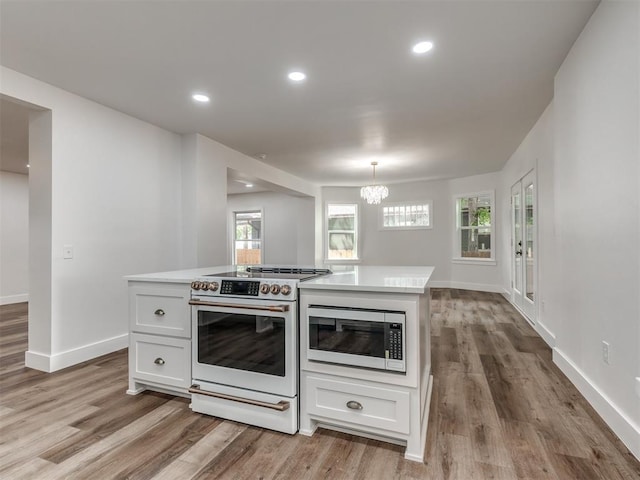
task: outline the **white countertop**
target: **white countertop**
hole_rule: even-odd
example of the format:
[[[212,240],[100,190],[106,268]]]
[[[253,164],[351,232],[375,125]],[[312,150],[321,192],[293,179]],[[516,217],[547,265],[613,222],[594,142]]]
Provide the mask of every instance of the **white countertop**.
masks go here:
[[[322,290],[343,290],[368,292],[407,293],[424,293],[435,267],[423,266],[351,266],[333,265],[329,267],[334,273],[301,282],[298,287],[303,290],[309,289]],[[203,268],[133,275],[126,276],[125,280],[136,281],[182,283],[190,283],[193,279],[205,275],[235,271],[238,266],[217,266]]]
[[[196,278],[204,275],[224,273],[237,270],[237,266],[234,265],[230,266],[220,266],[191,269],[144,274],[129,275],[124,277],[126,280],[133,281],[166,282],[179,283],[189,283]]]
[[[435,267],[425,266],[416,267],[406,266],[334,266],[330,267],[334,274],[315,278],[299,283],[300,290],[329,290],[398,293],[424,293]]]

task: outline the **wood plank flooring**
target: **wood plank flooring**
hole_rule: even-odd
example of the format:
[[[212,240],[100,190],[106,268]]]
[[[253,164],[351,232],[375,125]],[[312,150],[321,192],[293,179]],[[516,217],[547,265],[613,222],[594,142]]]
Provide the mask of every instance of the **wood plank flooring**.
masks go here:
[[[432,329],[434,386],[424,464],[403,460],[403,447],[321,429],[313,437],[291,436],[190,412],[188,400],[151,392],[127,396],[127,354],[126,349],[52,374],[24,368],[24,352],[27,346],[27,304],[0,306],[0,479],[23,479],[306,479],[575,479],[640,480],[640,465],[553,363],[548,346],[499,294],[435,288],[432,292]]]

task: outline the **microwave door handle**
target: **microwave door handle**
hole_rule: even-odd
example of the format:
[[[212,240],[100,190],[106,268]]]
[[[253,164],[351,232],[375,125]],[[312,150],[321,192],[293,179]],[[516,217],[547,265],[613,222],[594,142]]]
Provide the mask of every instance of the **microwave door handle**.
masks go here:
[[[220,308],[230,308],[251,310],[258,311],[281,312],[288,312],[291,306],[287,305],[251,305],[241,304],[219,303],[207,302],[199,300],[190,300],[188,305],[199,306],[204,306]]]

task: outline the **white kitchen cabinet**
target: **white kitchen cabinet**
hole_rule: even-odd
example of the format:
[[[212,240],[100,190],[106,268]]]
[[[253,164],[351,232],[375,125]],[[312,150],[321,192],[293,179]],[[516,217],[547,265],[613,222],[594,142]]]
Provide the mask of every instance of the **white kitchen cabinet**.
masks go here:
[[[189,305],[190,291],[190,284],[129,281],[129,314],[130,330],[129,353],[129,394],[136,394],[147,389],[187,396],[191,380],[191,309]]]
[[[432,384],[430,351],[430,292],[427,286],[421,293],[375,292],[340,290],[331,285],[326,288],[307,288],[302,282],[300,298],[300,360],[301,370],[300,401],[300,434],[312,436],[318,426],[405,445],[405,458],[415,461],[423,461]],[[309,344],[309,328],[307,311],[312,304],[340,308],[387,310],[404,312],[406,319],[405,343],[406,353],[406,372],[402,373],[319,361],[308,358]]]
[[[189,339],[166,337],[136,333],[131,333],[130,350],[130,371],[134,379],[163,387],[179,387],[187,389],[191,383],[190,363],[191,357],[191,343]]]
[[[306,411],[311,415],[341,422],[362,429],[376,431],[382,430],[404,434],[410,434],[410,392],[406,389],[382,387],[378,384],[353,380],[337,379],[333,377],[309,373],[304,373],[303,378],[306,394],[304,398],[306,405]]]

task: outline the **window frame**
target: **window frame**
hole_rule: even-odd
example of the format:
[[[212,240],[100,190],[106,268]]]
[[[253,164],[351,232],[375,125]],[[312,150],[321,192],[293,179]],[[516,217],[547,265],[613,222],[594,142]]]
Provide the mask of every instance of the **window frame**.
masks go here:
[[[234,210],[231,213],[231,265],[246,265],[236,263],[236,242],[238,239],[236,238],[237,218],[237,214],[248,213],[260,213],[261,227],[261,233],[259,241],[260,243],[260,258],[258,264],[264,263],[265,243],[264,245],[265,220],[263,208],[242,208],[244,209]]]
[[[326,202],[324,210],[324,257],[326,263],[358,263],[361,261],[360,256],[360,205],[356,202]],[[354,258],[329,258],[329,248],[330,244],[329,239],[329,210],[330,206],[344,206],[355,207],[354,222]],[[351,230],[344,230],[344,232],[351,232]],[[340,232],[338,229],[336,232]]]
[[[457,194],[453,196],[453,213],[454,217],[453,244],[453,254],[452,263],[460,264],[479,265],[496,265],[496,217],[496,213],[495,190],[487,190],[483,191]],[[474,257],[462,257],[462,238],[461,234],[462,230],[470,230],[474,228],[478,229],[482,227],[462,227],[461,222],[459,206],[459,199],[466,199],[475,197],[489,197],[491,216],[491,225],[483,228],[490,228],[491,243],[490,252],[490,257],[486,258]]]
[[[430,199],[427,200],[419,201],[387,202],[380,204],[378,210],[378,226],[379,230],[386,231],[417,230],[422,230],[433,229],[433,201]],[[424,206],[425,204],[428,208],[429,225],[401,226],[384,226],[384,207],[389,207],[402,206],[406,207],[419,206]]]

